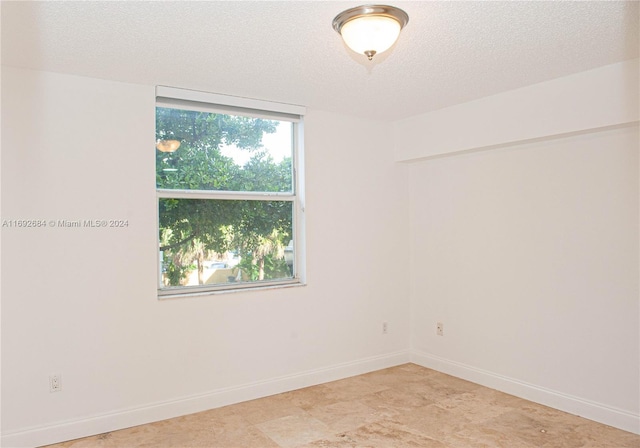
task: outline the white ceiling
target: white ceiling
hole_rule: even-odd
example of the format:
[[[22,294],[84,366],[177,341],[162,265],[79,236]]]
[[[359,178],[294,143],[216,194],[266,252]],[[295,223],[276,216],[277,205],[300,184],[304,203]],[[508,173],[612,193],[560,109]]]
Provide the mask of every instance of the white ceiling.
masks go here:
[[[309,107],[382,120],[394,120],[608,64],[638,57],[639,2],[502,1],[498,2],[382,1],[403,8],[411,18],[395,47],[370,62],[347,49],[330,25],[335,14],[367,1],[208,1],[150,2],[133,1],[27,2],[2,1],[2,64],[135,83],[173,86],[303,105]]]

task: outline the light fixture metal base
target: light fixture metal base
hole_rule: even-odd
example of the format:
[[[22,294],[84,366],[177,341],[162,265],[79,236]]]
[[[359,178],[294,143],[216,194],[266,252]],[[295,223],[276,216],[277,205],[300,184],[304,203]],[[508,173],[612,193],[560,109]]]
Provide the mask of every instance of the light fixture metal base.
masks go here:
[[[345,10],[336,16],[333,21],[333,27],[336,32],[341,33],[342,26],[349,21],[359,17],[369,16],[373,15],[390,17],[399,22],[401,30],[408,23],[409,17],[407,13],[399,8],[387,5],[364,5]]]

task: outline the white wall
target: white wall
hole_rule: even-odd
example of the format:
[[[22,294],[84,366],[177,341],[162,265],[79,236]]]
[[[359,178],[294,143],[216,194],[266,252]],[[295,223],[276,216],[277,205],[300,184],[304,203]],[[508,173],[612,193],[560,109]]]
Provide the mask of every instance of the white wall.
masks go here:
[[[128,219],[128,229],[49,228],[33,229],[2,228],[2,446],[33,446],[147,422],[355,374],[408,361],[409,307],[406,272],[408,221],[407,168],[392,162],[390,125],[311,110],[306,117],[307,238],[307,287],[164,301],[156,300],[156,269],[154,157],[154,87],[2,67],[2,219]],[[48,391],[48,374],[62,373],[63,390],[55,394]],[[389,334],[381,335],[382,321],[389,321]]]
[[[463,151],[467,151],[558,135],[578,132],[638,121],[640,112],[638,106],[640,60],[635,59],[605,66],[479,99],[412,117],[394,123],[395,137],[395,156],[397,161],[408,161]]]
[[[575,121],[575,129],[562,135],[546,135],[540,126],[533,142],[528,131],[516,137],[524,141],[483,149],[456,146],[468,128],[473,135],[476,117],[508,116],[511,110],[503,104],[517,104],[523,92],[514,90],[486,100],[480,109],[477,103],[458,106],[459,116],[450,111],[449,124],[458,126],[448,136],[423,132],[419,140],[402,142],[396,153],[419,157],[410,165],[411,299],[413,360],[421,364],[640,434],[639,220],[638,122],[623,124],[631,115],[620,115],[606,126],[588,120],[601,114],[590,109],[614,110],[626,91],[618,86],[619,96],[599,97],[576,112],[586,119],[566,118],[567,104],[560,105],[557,110],[541,107],[527,112],[532,130],[543,123]],[[498,127],[482,130],[484,137],[477,140],[478,148],[488,141],[498,142],[507,132]],[[549,98],[565,78],[535,87],[538,97]],[[414,120],[413,134],[435,126],[426,115]],[[635,106],[637,121],[638,88],[627,90],[626,102]],[[444,337],[435,336],[436,322],[444,322]],[[620,82],[613,69],[607,82]]]

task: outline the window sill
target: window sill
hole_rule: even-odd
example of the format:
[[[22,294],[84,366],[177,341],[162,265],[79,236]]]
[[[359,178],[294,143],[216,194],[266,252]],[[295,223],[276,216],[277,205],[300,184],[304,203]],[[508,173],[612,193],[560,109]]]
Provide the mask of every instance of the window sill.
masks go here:
[[[277,283],[262,284],[251,286],[244,286],[232,288],[220,289],[209,289],[200,291],[196,290],[179,292],[178,291],[162,290],[158,290],[158,300],[189,298],[236,293],[243,293],[255,291],[261,291],[279,289],[284,289],[307,286],[305,282],[295,280],[294,281]]]

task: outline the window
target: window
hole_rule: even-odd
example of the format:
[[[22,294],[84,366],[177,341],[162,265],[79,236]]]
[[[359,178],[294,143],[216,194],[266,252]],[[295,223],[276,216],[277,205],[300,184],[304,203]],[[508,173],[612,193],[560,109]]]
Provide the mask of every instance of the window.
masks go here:
[[[304,109],[300,107],[159,86],[156,92],[156,183],[158,206],[159,297],[265,287],[297,285],[304,282],[303,243],[302,168],[301,134]]]

